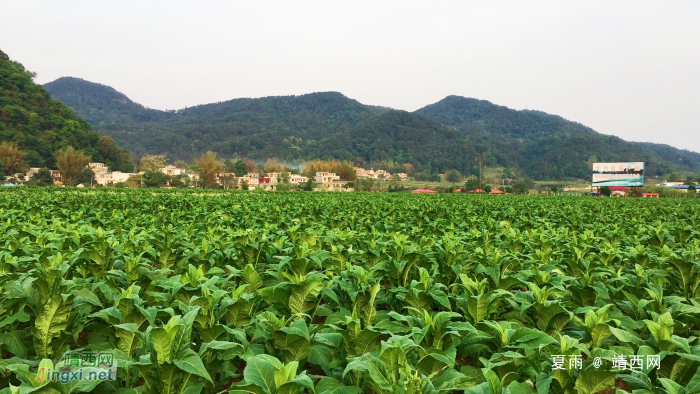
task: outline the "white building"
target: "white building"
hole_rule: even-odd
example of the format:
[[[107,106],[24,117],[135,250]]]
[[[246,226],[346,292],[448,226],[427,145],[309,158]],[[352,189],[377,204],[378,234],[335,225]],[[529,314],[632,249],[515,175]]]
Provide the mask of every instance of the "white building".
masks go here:
[[[340,180],[340,177],[334,173],[326,172],[316,172],[316,175],[314,179],[317,184],[329,184],[336,180]]]
[[[187,171],[184,169],[178,168],[172,165],[168,165],[162,168],[161,167],[161,172],[166,175],[177,176],[178,176],[185,173]]]
[[[112,172],[104,172],[96,173],[95,177],[95,181],[99,184],[103,186],[107,186],[116,184],[122,182],[126,182],[130,178],[134,176],[138,175],[138,173],[126,173],[118,171],[114,171]]]
[[[101,163],[88,163],[88,168],[94,172],[96,176],[101,173],[107,173],[109,169],[108,168],[105,164]]]
[[[258,174],[248,174],[248,175],[241,177],[237,178],[239,179],[239,183],[242,184],[243,181],[247,182],[249,188],[256,188],[259,184],[259,178]],[[250,176],[253,175],[255,176]]]
[[[308,177],[296,174],[290,174],[289,177],[289,182],[294,184],[298,184],[305,183],[308,181]]]

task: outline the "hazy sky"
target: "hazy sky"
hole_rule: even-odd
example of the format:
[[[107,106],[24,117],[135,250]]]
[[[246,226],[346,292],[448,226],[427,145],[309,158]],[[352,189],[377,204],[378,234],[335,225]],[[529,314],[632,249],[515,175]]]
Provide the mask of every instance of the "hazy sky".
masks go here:
[[[63,76],[73,76],[112,86],[137,102],[153,108],[172,109],[235,98],[301,94],[319,91],[338,91],[361,102],[412,111],[452,94],[477,98],[517,109],[537,109],[588,125],[598,131],[630,140],[660,142],[700,152],[700,1],[430,1],[187,1],[2,1],[0,8],[0,49],[38,74],[37,81],[42,84]]]

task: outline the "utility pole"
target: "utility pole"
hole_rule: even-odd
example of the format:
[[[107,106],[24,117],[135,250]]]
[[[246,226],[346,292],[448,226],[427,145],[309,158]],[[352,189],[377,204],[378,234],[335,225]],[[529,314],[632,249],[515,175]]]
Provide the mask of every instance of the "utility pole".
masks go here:
[[[482,190],[482,186],[481,173],[482,161],[480,157],[479,160],[479,190]]]

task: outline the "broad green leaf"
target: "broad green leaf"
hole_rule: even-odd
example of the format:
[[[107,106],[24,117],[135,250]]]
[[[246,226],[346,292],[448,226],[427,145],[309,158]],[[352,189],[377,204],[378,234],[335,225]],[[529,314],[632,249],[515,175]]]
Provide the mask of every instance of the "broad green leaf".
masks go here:
[[[244,377],[246,382],[260,387],[266,394],[272,394],[276,393],[276,388],[274,374],[275,376],[275,367],[268,361],[261,357],[255,357],[248,360],[246,367],[244,370]]]
[[[316,304],[316,299],[323,285],[317,280],[313,279],[312,280],[308,280],[301,283],[294,288],[290,296],[288,305],[292,314],[307,313],[313,310]]]
[[[181,351],[173,361],[175,365],[176,365],[182,370],[204,378],[210,382],[213,383],[212,379],[205,367],[201,359],[197,353],[190,349],[186,349]]]
[[[581,371],[577,379],[576,378],[575,389],[578,394],[594,394],[609,388],[614,388],[617,372],[597,371]]]
[[[63,297],[59,294],[50,299],[46,304],[43,311],[36,317],[35,324],[34,336],[36,340],[36,351],[42,358],[48,358],[52,352],[50,346],[52,339],[58,337],[62,331],[66,329],[68,324],[68,319],[72,309],[72,305],[64,302]]]
[[[469,297],[468,302],[468,312],[471,317],[473,322],[477,323],[483,320],[487,317],[488,309],[488,295],[481,294],[483,295],[473,296]]]

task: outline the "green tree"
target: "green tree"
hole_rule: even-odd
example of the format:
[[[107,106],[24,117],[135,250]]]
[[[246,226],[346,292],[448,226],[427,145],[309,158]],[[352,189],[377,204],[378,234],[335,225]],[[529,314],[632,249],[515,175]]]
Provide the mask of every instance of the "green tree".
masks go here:
[[[486,193],[490,193],[492,189],[493,188],[489,185],[486,185],[483,189]]]
[[[445,176],[446,181],[454,183],[459,182],[460,182],[462,178],[462,174],[458,171],[453,169],[449,169],[451,170],[446,171]]]
[[[247,181],[245,180],[244,179],[241,183],[241,189],[244,190],[249,190],[249,186]]]
[[[685,182],[685,183],[688,187],[688,192],[693,194],[694,197],[696,195],[697,185],[697,180],[693,178],[690,176],[688,176]]]
[[[305,183],[301,185],[301,190],[304,191],[313,191],[315,187],[315,182],[313,178],[309,177],[309,179]]]
[[[162,187],[166,185],[170,179],[169,177],[158,170],[154,171],[148,171],[143,174],[142,177],[143,184],[148,187]]]
[[[668,182],[680,182],[681,180],[681,176],[680,174],[676,172],[671,172],[673,173],[670,173],[667,179]]]
[[[0,182],[5,181],[6,177],[6,173],[5,169],[4,164],[1,160],[0,162]]]
[[[471,192],[469,191],[475,190],[479,188],[479,180],[475,178],[470,178],[472,179],[467,180],[462,191],[466,193]]]
[[[247,174],[247,169],[244,161],[240,159],[239,159],[235,162],[234,166],[233,171],[238,177],[243,176]]]
[[[190,187],[191,183],[190,177],[185,174],[180,174],[182,175],[172,177],[170,180],[170,186],[178,188],[186,188]]]
[[[78,184],[82,184],[86,186],[90,186],[95,184],[95,172],[88,168],[84,168],[76,177],[76,183]]]
[[[528,178],[524,178],[516,182],[513,186],[513,192],[516,194],[527,194],[534,186],[534,181]]]
[[[600,188],[600,191],[601,195],[608,197],[610,196],[612,192],[609,186],[604,186]]]
[[[94,159],[103,161],[105,165],[114,171],[131,172],[133,171],[133,166],[131,162],[130,154],[127,150],[123,149],[109,136],[102,136],[97,143],[97,151],[98,155]]]
[[[50,170],[48,168],[44,167],[35,172],[30,179],[28,183],[31,185],[40,186],[50,186],[54,185]]]

